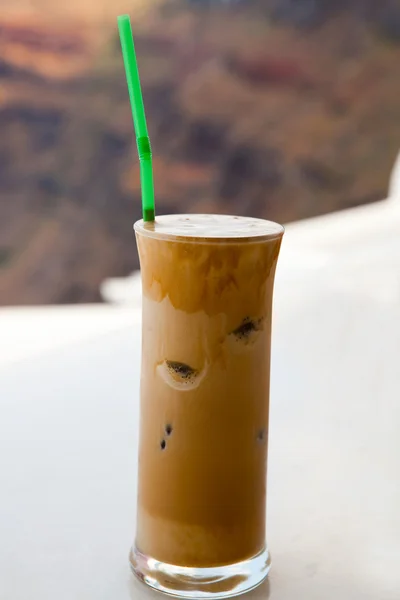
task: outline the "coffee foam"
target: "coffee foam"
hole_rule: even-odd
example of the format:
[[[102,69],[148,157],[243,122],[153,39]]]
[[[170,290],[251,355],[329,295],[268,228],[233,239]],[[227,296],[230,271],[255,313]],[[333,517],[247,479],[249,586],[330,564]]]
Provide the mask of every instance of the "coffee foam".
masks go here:
[[[283,227],[271,221],[256,218],[225,215],[195,214],[184,214],[180,215],[164,215],[157,217],[154,222],[145,222],[141,220],[135,223],[135,232],[159,239],[181,239],[187,241],[191,239],[198,241],[199,239],[219,241],[250,240],[280,237],[283,233]]]

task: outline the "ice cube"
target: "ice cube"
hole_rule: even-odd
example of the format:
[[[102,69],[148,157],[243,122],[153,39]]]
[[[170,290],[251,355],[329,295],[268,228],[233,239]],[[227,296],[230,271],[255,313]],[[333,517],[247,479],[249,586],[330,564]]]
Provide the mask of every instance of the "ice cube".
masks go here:
[[[208,369],[207,363],[201,370],[192,367],[185,363],[166,359],[158,364],[156,368],[157,372],[168,385],[173,388],[180,391],[189,391],[197,388],[205,376]]]

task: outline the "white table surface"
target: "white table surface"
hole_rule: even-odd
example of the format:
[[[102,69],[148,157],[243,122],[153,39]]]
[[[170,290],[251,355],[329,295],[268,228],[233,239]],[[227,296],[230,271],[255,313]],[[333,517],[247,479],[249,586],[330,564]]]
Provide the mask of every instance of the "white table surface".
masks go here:
[[[268,539],[273,561],[269,582],[247,595],[248,599],[295,600],[400,600],[400,211],[383,204],[290,226],[287,230],[276,283],[272,373],[268,505]],[[161,598],[131,577],[126,558],[134,533],[137,417],[140,350],[140,316],[137,307],[79,307],[28,309],[4,309],[0,311],[0,600],[139,600]]]

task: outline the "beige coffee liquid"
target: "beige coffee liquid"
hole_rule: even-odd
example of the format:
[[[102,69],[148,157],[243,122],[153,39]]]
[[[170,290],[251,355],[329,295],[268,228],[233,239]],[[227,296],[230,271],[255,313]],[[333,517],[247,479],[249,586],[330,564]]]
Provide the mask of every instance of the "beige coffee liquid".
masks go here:
[[[143,286],[143,323],[138,511],[136,546],[141,552],[158,560],[179,566],[208,567],[237,562],[256,555],[265,547],[266,471],[268,432],[271,313],[274,276],[283,230],[280,225],[258,219],[208,215],[173,215],[158,217],[155,223],[137,222],[135,226],[140,257]]]

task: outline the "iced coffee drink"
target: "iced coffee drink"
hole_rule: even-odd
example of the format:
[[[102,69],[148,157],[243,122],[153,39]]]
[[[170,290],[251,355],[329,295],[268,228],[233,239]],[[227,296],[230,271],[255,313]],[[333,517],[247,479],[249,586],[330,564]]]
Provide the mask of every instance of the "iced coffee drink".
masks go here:
[[[269,556],[266,547],[266,469],[268,440],[271,316],[274,277],[283,231],[280,225],[259,219],[241,217],[206,215],[172,215],[159,217],[152,223],[136,222],[135,228],[140,258],[143,289],[143,322],[137,531],[131,559],[135,572],[154,587],[182,596],[194,597],[198,594],[221,597],[236,594],[258,584],[269,571]]]

